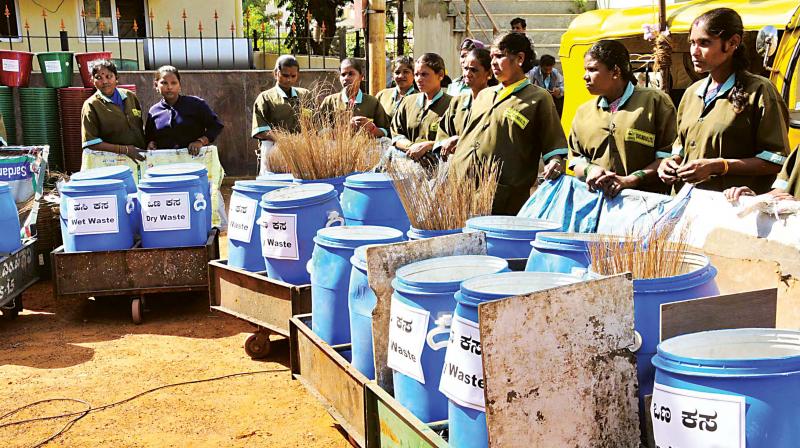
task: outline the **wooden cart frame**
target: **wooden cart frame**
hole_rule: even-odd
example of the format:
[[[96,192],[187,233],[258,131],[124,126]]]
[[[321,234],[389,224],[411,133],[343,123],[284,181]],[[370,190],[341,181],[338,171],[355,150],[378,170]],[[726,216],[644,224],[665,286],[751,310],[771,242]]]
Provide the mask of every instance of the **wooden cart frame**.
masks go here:
[[[35,249],[36,238],[29,238],[23,241],[22,247],[9,254],[0,254],[0,310],[4,318],[13,319],[23,310],[22,293],[39,279]]]

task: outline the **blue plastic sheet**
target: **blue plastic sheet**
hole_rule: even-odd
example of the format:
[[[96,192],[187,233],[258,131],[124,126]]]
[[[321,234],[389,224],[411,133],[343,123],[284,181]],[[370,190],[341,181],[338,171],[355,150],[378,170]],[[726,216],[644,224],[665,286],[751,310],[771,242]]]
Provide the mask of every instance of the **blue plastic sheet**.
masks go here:
[[[518,216],[554,221],[562,225],[561,231],[568,232],[593,233],[597,231],[603,200],[602,194],[598,192],[590,192],[584,183],[571,176],[564,175],[555,180],[544,182],[529,199],[519,212]]]

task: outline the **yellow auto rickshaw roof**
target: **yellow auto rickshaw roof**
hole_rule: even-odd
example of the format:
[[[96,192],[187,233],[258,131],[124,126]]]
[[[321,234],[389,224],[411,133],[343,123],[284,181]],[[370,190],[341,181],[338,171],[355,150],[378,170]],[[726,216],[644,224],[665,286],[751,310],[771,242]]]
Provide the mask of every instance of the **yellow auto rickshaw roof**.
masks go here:
[[[720,7],[728,7],[736,10],[742,17],[745,30],[758,30],[769,24],[780,30],[786,29],[789,24],[797,22],[797,17],[793,19],[793,15],[800,13],[800,7],[797,0],[695,0],[688,2],[667,5],[667,22],[670,30],[674,33],[687,33],[694,19],[708,10]],[[658,6],[620,9],[603,9],[590,11],[580,15],[572,21],[561,41],[560,54],[568,56],[570,48],[574,45],[593,43],[601,39],[628,37],[644,33],[642,26],[646,24],[658,24]]]

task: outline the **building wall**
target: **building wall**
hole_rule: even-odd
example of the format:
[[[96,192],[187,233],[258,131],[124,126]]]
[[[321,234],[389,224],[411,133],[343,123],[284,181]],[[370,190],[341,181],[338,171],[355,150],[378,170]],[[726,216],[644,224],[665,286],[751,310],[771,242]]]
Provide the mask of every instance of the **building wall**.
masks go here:
[[[413,54],[417,57],[427,52],[432,52],[441,55],[445,62],[448,75],[453,79],[461,75],[461,70],[459,62],[459,46],[462,39],[462,34],[452,32],[452,21],[447,15],[447,3],[437,0],[415,0],[411,9],[414,31]]]
[[[644,6],[653,6],[653,0],[598,0],[597,5],[598,9],[613,8],[624,8]],[[690,0],[666,0],[667,4],[681,3]]]

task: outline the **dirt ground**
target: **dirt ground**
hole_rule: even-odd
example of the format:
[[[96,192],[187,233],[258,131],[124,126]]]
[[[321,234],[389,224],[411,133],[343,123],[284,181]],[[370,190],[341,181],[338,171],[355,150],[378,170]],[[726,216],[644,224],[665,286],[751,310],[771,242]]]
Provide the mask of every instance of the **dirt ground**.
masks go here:
[[[206,295],[165,295],[148,298],[143,325],[133,325],[130,320],[130,304],[128,300],[110,298],[86,301],[69,321],[57,315],[50,282],[41,282],[24,293],[24,312],[14,321],[0,320],[0,417],[18,407],[43,399],[68,398],[83,400],[96,408],[162,385],[237,373],[267,370],[271,372],[163,389],[111,408],[87,415],[48,446],[82,447],[93,446],[133,447],[175,446],[190,447],[347,447],[346,438],[320,404],[297,382],[292,380],[288,368],[288,341],[275,337],[269,359],[255,362],[244,353],[243,344],[252,329],[248,324],[209,310]],[[30,447],[60,429],[69,420],[63,418],[9,427],[0,427],[0,445],[7,447]],[[86,405],[74,402],[56,402],[44,404],[0,420],[0,426],[12,421],[82,410]]]

